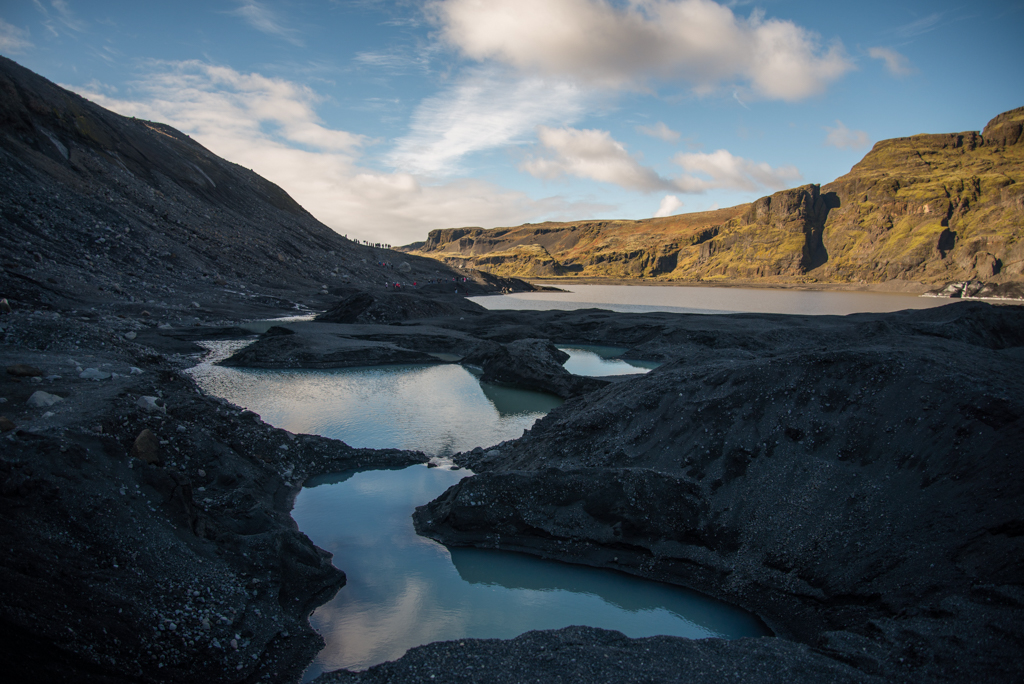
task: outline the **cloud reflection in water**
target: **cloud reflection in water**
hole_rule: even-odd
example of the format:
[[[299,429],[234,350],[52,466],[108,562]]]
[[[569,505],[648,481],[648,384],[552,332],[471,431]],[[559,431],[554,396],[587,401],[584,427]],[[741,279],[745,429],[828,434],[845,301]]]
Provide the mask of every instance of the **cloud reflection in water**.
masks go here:
[[[361,472],[340,483],[305,488],[296,500],[293,517],[314,543],[335,554],[334,564],[347,572],[348,583],[332,601],[317,609],[310,621],[328,643],[307,674],[307,680],[324,671],[341,668],[362,669],[399,657],[409,648],[434,641],[464,638],[510,638],[532,629],[550,629],[579,624],[615,629],[634,637],[665,634],[694,638],[755,636],[768,633],[756,618],[738,609],[680,588],[643,580],[612,571],[564,564],[512,553],[474,549],[451,549],[416,535],[410,517],[414,508],[436,497],[462,477],[464,472],[414,466],[403,470]]]
[[[482,386],[475,376],[458,365],[443,364],[330,370],[274,370],[238,369],[207,365],[192,370],[197,382],[206,391],[258,413],[266,422],[294,433],[310,433],[340,439],[355,447],[412,449],[440,456],[517,438],[540,417],[562,402],[559,398],[541,393],[502,387]]]

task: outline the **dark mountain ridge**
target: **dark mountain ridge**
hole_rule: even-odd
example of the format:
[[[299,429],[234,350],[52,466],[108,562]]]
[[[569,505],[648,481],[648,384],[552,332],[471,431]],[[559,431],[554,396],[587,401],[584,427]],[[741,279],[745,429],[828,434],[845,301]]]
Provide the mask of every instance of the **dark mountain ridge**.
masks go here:
[[[263,307],[279,310],[303,306],[326,309],[336,298],[329,291],[345,286],[382,288],[386,282],[476,276],[480,289],[495,291],[502,285],[433,261],[357,244],[320,223],[281,188],[248,169],[218,157],[186,135],[164,124],[120,116],[56,85],[5,58],[0,58],[0,231],[7,245],[0,267],[0,295],[15,305],[46,309],[106,304],[150,309],[166,307],[172,315],[199,308],[211,313]]]

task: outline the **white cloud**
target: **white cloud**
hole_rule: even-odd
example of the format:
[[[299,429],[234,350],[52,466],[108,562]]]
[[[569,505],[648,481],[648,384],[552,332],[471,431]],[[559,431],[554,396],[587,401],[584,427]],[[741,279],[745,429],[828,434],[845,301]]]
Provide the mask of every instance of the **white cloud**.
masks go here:
[[[614,184],[626,189],[648,192],[673,188],[672,182],[659,176],[653,169],[644,166],[631,156],[622,144],[614,140],[608,131],[588,129],[561,128],[555,129],[541,126],[538,130],[539,141],[553,157],[528,159],[520,167],[535,177],[550,178],[567,175]]]
[[[32,43],[29,39],[29,31],[21,29],[0,19],[0,51],[9,54],[17,54],[35,46]]]
[[[913,74],[915,70],[908,58],[896,51],[890,48],[880,47],[873,47],[868,50],[870,58],[883,60],[889,72],[893,75],[899,77],[907,76]]]
[[[763,189],[779,190],[791,186],[803,178],[795,166],[772,167],[765,162],[756,162],[733,155],[726,150],[721,149],[711,153],[679,153],[674,159],[688,174],[675,178],[675,185],[685,192],[697,193],[712,189],[728,189],[754,192]],[[705,177],[692,175],[696,173]]]
[[[156,69],[137,85],[148,98],[143,102],[117,102],[119,113],[141,115],[141,110],[162,116],[161,120],[198,135],[213,137],[233,138],[243,135],[255,139],[272,137],[261,131],[261,127],[270,126],[277,138],[288,143],[303,145],[320,151],[351,152],[365,142],[362,136],[323,127],[313,108],[322,98],[309,88],[281,79],[269,78],[256,73],[244,74],[229,68],[195,61],[172,63],[156,63]],[[101,105],[113,107],[114,102],[99,95],[92,95]]]
[[[671,215],[684,206],[682,202],[674,195],[666,195],[662,200],[657,211],[654,215],[654,217],[666,217]]]
[[[303,47],[304,44],[296,30],[285,26],[281,21],[271,10],[254,0],[243,0],[240,7],[229,13],[242,17],[251,27],[264,33],[281,38],[298,47]]]
[[[495,60],[526,72],[573,79],[611,88],[642,89],[652,79],[682,80],[691,83],[698,92],[706,92],[726,83],[746,83],[755,94],[771,99],[798,100],[822,92],[828,84],[853,68],[839,42],[823,48],[818,35],[789,21],[765,18],[758,11],[745,19],[734,15],[731,9],[708,0],[632,0],[625,8],[599,0],[436,0],[429,7],[444,39],[472,60]]]
[[[133,86],[134,99],[116,99],[103,94],[104,88],[72,88],[90,99],[121,114],[165,122],[189,134],[214,153],[251,169],[282,187],[316,217],[335,230],[354,238],[402,244],[424,239],[430,229],[466,225],[494,226],[511,225],[544,217],[565,220],[610,209],[604,205],[567,202],[557,197],[539,200],[477,180],[462,180],[445,184],[432,184],[407,173],[382,173],[358,166],[358,157],[364,137],[324,127],[313,107],[321,98],[313,91],[295,83],[193,61],[154,64],[151,72]]]
[[[824,127],[827,132],[825,145],[835,147],[841,149],[849,149],[854,150],[866,147],[870,144],[870,139],[866,132],[859,130],[851,130],[844,125],[841,121],[836,120],[836,127]]]
[[[465,155],[485,150],[528,142],[537,126],[551,122],[572,120],[583,114],[584,96],[579,88],[567,82],[535,77],[511,80],[503,70],[477,69],[437,96],[424,100],[414,113],[409,134],[398,140],[387,161],[400,171],[433,175],[449,175],[459,171],[458,163]]]
[[[635,130],[643,134],[663,140],[667,142],[677,142],[680,138],[680,133],[671,129],[664,123],[660,121],[653,126],[637,126]]]
[[[540,127],[538,131],[540,143],[551,156],[527,159],[519,168],[537,177],[554,178],[565,175],[614,184],[625,189],[644,192],[675,191],[691,194],[700,194],[713,189],[725,189],[751,191],[786,188],[802,177],[794,166],[775,167],[735,156],[723,149],[712,153],[679,153],[672,160],[689,173],[670,178],[661,177],[654,169],[643,165],[606,131]]]

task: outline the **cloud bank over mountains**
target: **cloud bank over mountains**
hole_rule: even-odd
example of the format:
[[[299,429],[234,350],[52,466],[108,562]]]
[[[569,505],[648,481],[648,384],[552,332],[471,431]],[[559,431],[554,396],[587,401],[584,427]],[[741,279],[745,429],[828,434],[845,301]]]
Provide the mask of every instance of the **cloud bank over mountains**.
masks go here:
[[[625,189],[643,192],[675,191],[691,194],[701,194],[712,189],[723,189],[749,191],[776,190],[788,187],[801,179],[800,171],[791,166],[776,168],[736,156],[723,149],[710,153],[678,153],[672,161],[689,173],[667,178],[662,176],[629,153],[623,144],[613,139],[608,131],[567,128],[554,129],[542,126],[538,130],[539,141],[549,156],[527,159],[520,168],[537,177],[552,178],[567,175],[616,185]]]
[[[354,45],[344,68],[324,76],[312,62],[297,70],[268,60],[243,71],[211,59],[137,61],[134,81],[114,87],[95,80],[77,91],[119,113],[164,121],[189,134],[221,156],[248,167],[280,185],[322,221],[341,233],[400,244],[422,239],[429,229],[465,225],[491,226],[618,214],[625,205],[668,216],[683,207],[682,196],[715,193],[707,201],[748,201],[741,193],[767,193],[797,184],[804,178],[797,166],[744,156],[775,156],[750,142],[745,124],[737,125],[731,138],[717,140],[703,153],[700,129],[682,113],[707,101],[753,113],[751,106],[783,108],[821,94],[856,66],[841,45],[789,20],[770,18],[758,9],[743,17],[733,7],[708,0],[431,0],[420,6],[388,5],[402,31],[419,32],[413,41]],[[319,112],[336,109],[345,78],[359,71],[379,80],[418,79],[426,88],[392,88],[385,97],[400,128],[385,135],[352,132],[351,116],[340,126],[323,121]],[[245,35],[303,56],[315,46],[309,20],[290,6],[266,0],[237,0],[229,10],[211,10]],[[826,146],[852,150],[867,144],[867,134],[838,123],[827,131]],[[0,45],[11,51],[32,46],[29,33],[0,19]],[[85,27],[61,0],[50,0],[46,26]],[[899,76],[911,68],[907,59],[890,48],[871,48],[868,54]],[[382,11],[380,3],[367,3],[351,11]],[[684,140],[690,151],[673,149]]]
[[[314,110],[321,97],[309,88],[285,80],[237,72],[229,68],[195,61],[152,64],[146,78],[132,85],[135,99],[123,99],[68,86],[89,99],[120,114],[162,121],[188,133],[216,154],[251,169],[286,189],[297,201],[327,225],[349,236],[387,235],[394,244],[419,240],[432,228],[453,225],[497,225],[507,222],[525,222],[542,213],[568,217],[604,212],[610,207],[596,203],[570,202],[558,197],[533,199],[523,192],[509,190],[478,179],[466,178],[437,183],[404,171],[382,172],[359,164],[367,141],[365,137],[325,127]]]

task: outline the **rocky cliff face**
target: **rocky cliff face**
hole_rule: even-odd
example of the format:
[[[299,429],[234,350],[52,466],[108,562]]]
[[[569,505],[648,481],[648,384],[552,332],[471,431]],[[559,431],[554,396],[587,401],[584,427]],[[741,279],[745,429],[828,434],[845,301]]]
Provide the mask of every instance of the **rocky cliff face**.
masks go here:
[[[840,205],[830,214],[823,241],[830,256],[820,273],[826,280],[873,282],[881,278],[914,280],[927,283],[970,279],[999,282],[1021,281],[1024,270],[1024,184],[1024,141],[1020,136],[1024,107],[993,118],[982,134],[975,132],[939,135],[924,135],[881,141],[850,173],[824,187],[839,198]]]
[[[863,284],[896,281],[927,287],[954,281],[976,280],[998,286],[1024,282],[1024,107],[997,116],[981,132],[915,136],[882,141],[846,175],[825,186],[809,185],[776,193],[749,204],[723,210],[637,221],[598,221],[541,224],[491,230],[469,228],[434,231],[416,253],[509,276],[579,276],[699,281],[827,282]]]

